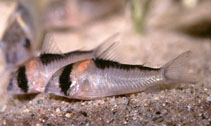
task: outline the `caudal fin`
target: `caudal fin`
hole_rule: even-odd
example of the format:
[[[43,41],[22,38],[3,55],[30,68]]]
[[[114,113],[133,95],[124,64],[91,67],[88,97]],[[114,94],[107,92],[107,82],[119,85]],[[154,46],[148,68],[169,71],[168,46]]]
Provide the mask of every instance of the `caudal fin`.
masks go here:
[[[162,69],[164,73],[164,75],[167,81],[174,82],[195,83],[197,82],[197,80],[194,76],[193,73],[192,75],[188,69],[189,64],[188,64],[191,54],[192,54],[191,51],[186,51],[188,52],[185,52],[181,54],[174,59],[172,60],[162,67]]]

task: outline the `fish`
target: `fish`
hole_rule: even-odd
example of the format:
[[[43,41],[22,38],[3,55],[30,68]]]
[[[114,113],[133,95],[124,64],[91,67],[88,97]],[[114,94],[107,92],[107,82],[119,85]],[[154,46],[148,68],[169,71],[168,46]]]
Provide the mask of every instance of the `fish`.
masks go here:
[[[18,23],[16,19],[15,21],[11,23],[11,24],[6,30],[4,33],[3,37],[1,41],[1,47],[0,45],[3,55],[4,55],[4,59],[7,64],[7,68],[14,68],[19,65],[22,64],[30,58],[28,57],[32,57],[32,53],[33,53],[31,40],[23,30],[19,23]]]
[[[43,26],[40,22],[40,16],[42,11],[35,11],[40,9],[35,7],[36,4],[32,4],[31,0],[27,1],[22,0],[18,0],[14,10],[11,14],[7,20],[5,31],[4,31],[2,39],[1,48],[2,49],[5,56],[5,60],[8,64],[7,69],[11,68],[15,68],[25,63],[26,61],[35,56],[38,51],[40,51],[44,39],[41,38],[45,36]]]
[[[32,59],[25,64],[19,67],[15,73],[13,74],[7,89],[8,94],[12,95],[19,94],[40,93],[44,92],[46,86],[51,77],[56,71],[65,66],[72,63],[81,61],[89,59],[91,59],[100,55],[105,55],[108,53],[112,53],[117,46],[116,41],[113,41],[117,35],[118,34],[115,34],[110,37],[103,42],[95,48],[91,50],[84,51],[80,50],[71,51],[66,53],[59,53],[60,51],[57,47],[56,42],[53,42],[51,34],[48,34],[44,43],[41,55]]]
[[[36,5],[32,3],[34,2],[31,0],[26,0],[28,1],[20,0],[16,0],[17,4],[11,4],[13,8],[10,9],[12,9],[9,17],[7,17],[6,22],[4,26],[3,33],[1,34],[0,47],[1,54],[0,55],[2,55],[1,60],[1,66],[3,66],[0,72],[0,80],[2,80],[0,83],[0,89],[1,101],[0,108],[5,105],[1,103],[5,103],[8,99],[7,90],[8,83],[10,82],[10,78],[15,74],[13,74],[18,68],[26,63],[33,58],[37,56],[37,51],[38,53],[41,49],[41,45],[43,45],[43,38],[44,38],[46,34],[45,29],[42,24],[40,20],[40,16],[42,11],[42,9],[36,8]],[[39,12],[35,10],[40,10]],[[7,2],[11,2],[9,1],[4,1]],[[13,0],[12,3],[14,2]],[[30,5],[32,6],[27,6]]]
[[[166,83],[195,83],[196,81],[192,76],[192,74],[188,73],[185,68],[188,66],[187,62],[192,52],[188,51],[183,53],[169,62],[163,66],[159,68],[153,68],[140,65],[123,64],[119,62],[106,59],[102,59],[105,57],[99,57],[70,64],[59,70],[54,74],[48,83],[45,89],[45,94],[52,94],[69,98],[76,99],[84,100],[88,100],[110,96],[129,94],[143,91],[149,88],[159,84]]]
[[[2,69],[0,71],[0,81],[1,79],[0,86],[0,91],[1,99],[2,103],[5,103],[7,100],[8,99],[7,94],[7,87],[10,80],[12,74],[18,67],[22,65],[35,55],[35,51],[33,47],[36,43],[32,42],[30,37],[28,35],[24,30],[19,21],[21,21],[20,18],[21,17],[15,16],[15,11],[9,18],[6,23],[2,38],[1,39],[3,40],[0,40],[1,62]],[[0,104],[0,108],[1,108],[3,104]]]
[[[23,64],[35,56],[38,56],[35,54],[41,50],[45,37],[48,32],[52,32],[57,30],[54,29],[50,27],[54,25],[48,26],[47,25],[47,24],[52,21],[48,21],[46,17],[46,12],[50,7],[52,2],[55,2],[59,0],[17,0],[13,11],[7,20],[6,27],[4,31],[2,39],[1,48],[3,50],[5,57],[6,62],[11,66],[14,67],[19,66]],[[45,17],[45,22],[44,20]],[[48,29],[53,29],[51,30]]]

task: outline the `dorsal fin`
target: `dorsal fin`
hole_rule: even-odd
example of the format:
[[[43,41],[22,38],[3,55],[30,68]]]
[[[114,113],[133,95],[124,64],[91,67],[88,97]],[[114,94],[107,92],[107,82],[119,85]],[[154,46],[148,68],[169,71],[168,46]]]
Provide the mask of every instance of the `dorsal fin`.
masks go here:
[[[0,34],[0,37],[1,39],[7,30],[16,19],[16,17],[17,13],[16,15],[17,11],[15,10],[17,7],[17,5],[13,5],[15,6],[11,9],[11,12],[9,16],[7,17],[5,23],[4,21],[4,25],[2,24],[0,25],[5,26],[1,28],[3,28],[3,33]]]
[[[120,55],[117,52],[117,50],[119,46],[120,40],[117,40],[117,38],[119,34],[117,33],[114,34],[101,43],[99,46],[97,46],[94,52],[95,54],[95,58],[97,58],[107,60],[117,61],[119,62],[123,61],[124,58]]]
[[[18,11],[14,12],[15,18],[16,19],[18,23],[21,27],[25,33],[26,34],[29,36],[31,33],[29,26],[28,27],[25,21],[24,21],[22,17],[20,12],[17,10]]]
[[[55,40],[54,36],[52,34],[48,33],[45,38],[43,44],[41,54],[62,54],[62,52],[59,48],[56,41]]]

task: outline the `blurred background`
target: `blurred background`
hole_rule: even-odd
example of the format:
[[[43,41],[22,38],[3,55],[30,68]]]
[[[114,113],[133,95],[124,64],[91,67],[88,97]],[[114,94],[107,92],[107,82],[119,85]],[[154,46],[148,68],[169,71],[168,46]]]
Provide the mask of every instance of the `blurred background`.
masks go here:
[[[8,40],[7,32],[11,33],[11,27],[17,27],[17,25],[12,26],[11,20],[11,15],[19,8],[18,12],[22,13],[23,20],[25,21],[28,28],[27,34],[32,34],[34,40],[39,41],[39,37],[37,34],[43,34],[44,29],[46,29],[54,35],[58,45],[64,52],[84,47],[93,48],[96,44],[101,42],[110,36],[115,33],[120,33],[121,42],[132,48],[139,48],[136,50],[143,50],[147,54],[140,53],[136,53],[136,55],[128,53],[126,57],[139,56],[137,60],[148,55],[149,57],[151,51],[164,53],[164,51],[169,49],[167,44],[171,41],[176,45],[181,41],[175,39],[184,39],[188,41],[198,41],[199,38],[201,41],[205,40],[209,41],[211,37],[211,0],[159,0],[155,1],[149,0],[114,0],[116,1],[108,0],[71,0],[24,0],[14,1],[2,0],[0,4],[0,24],[0,35],[3,40]],[[183,43],[183,50],[187,50],[191,47],[187,43]],[[159,51],[155,44],[159,45],[161,49]],[[24,32],[15,36],[23,36]],[[175,50],[182,50],[180,47]],[[13,28],[16,33],[17,29]],[[25,13],[30,13],[29,16]],[[26,32],[24,28],[20,27]],[[24,9],[21,9],[22,5]],[[32,43],[38,43],[37,41]],[[46,35],[39,35],[44,36]]]
[[[144,64],[150,67],[159,67],[183,52],[189,50],[193,51],[193,57],[190,61],[190,65],[201,79],[199,83],[209,89],[211,88],[211,13],[211,0],[0,0],[0,34],[1,46],[0,67],[1,71],[9,64],[16,65],[28,59],[31,55],[36,56],[41,49],[44,38],[47,33],[52,34],[59,48],[63,53],[77,49],[92,49],[109,37],[115,33],[119,33],[120,45],[117,50],[118,55],[120,55],[126,59],[122,62],[134,64]],[[5,91],[0,91],[1,95]]]

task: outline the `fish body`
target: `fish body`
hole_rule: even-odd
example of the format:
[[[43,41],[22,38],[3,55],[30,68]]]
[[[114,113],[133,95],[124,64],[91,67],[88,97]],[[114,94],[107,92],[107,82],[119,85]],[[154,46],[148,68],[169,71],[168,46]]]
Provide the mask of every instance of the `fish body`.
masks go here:
[[[46,87],[45,92],[76,99],[92,99],[104,97],[109,96],[119,95],[133,93],[142,91],[157,84],[173,82],[173,83],[184,82],[190,83],[194,82],[192,78],[185,72],[185,68],[187,64],[185,63],[191,52],[185,52],[162,67],[160,68],[152,68],[139,65],[122,64],[118,62],[96,58],[96,59],[87,60],[80,62],[68,65],[54,74]]]
[[[36,57],[30,60],[24,65],[20,67],[19,68],[14,74],[10,82],[7,90],[8,90],[9,94],[18,94],[33,93],[37,93],[44,92],[44,90],[47,84],[51,77],[56,71],[69,64],[71,64],[77,62],[94,58],[102,54],[112,51],[112,47],[116,44],[113,42],[109,43],[110,39],[115,36],[113,36],[104,42],[103,42],[93,50],[83,51],[78,50],[69,52],[67,53],[60,54],[46,53],[41,54],[39,57]]]

